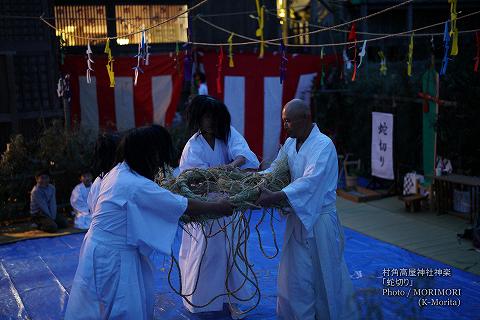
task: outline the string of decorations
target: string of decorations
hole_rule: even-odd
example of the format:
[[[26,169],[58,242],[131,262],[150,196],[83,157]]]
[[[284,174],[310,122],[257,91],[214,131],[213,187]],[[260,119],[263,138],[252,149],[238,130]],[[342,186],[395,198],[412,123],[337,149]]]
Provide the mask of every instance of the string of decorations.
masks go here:
[[[285,74],[286,64],[286,46],[321,47],[348,46],[348,50],[344,50],[343,54],[346,70],[353,68],[351,80],[355,82],[358,70],[361,65],[366,52],[367,41],[376,41],[408,34],[410,39],[407,56],[407,75],[412,76],[414,38],[417,32],[443,24],[450,25],[448,37],[444,36],[445,46],[449,46],[450,50],[449,54],[453,56],[458,54],[458,38],[459,32],[457,26],[457,21],[480,13],[480,11],[474,12],[460,16],[457,11],[457,0],[447,0],[450,4],[450,20],[406,31],[390,34],[383,34],[377,37],[368,39],[358,39],[357,34],[364,34],[373,35],[373,33],[361,33],[356,31],[356,23],[384,13],[410,3],[415,0],[407,0],[379,11],[356,19],[329,27],[320,27],[320,29],[289,36],[284,39],[288,39],[310,35],[331,30],[343,32],[346,30],[338,29],[343,26],[350,25],[350,30],[346,42],[315,44],[290,44],[283,41],[284,37],[265,40],[264,35],[264,12],[267,11],[264,6],[260,6],[260,0],[255,0],[257,12],[258,27],[256,33],[257,39],[237,34],[232,31],[214,24],[204,19],[201,15],[196,15],[197,19],[229,34],[227,43],[202,43],[192,41],[190,35],[184,46],[201,45],[220,46],[219,62],[217,66],[217,78],[221,78],[223,58],[223,44],[228,46],[229,67],[233,67],[233,46],[253,44],[260,44],[259,58],[263,58],[266,44],[279,46],[282,58],[280,64],[281,76]],[[145,44],[145,31],[175,19],[208,1],[204,0],[195,6],[175,16],[147,28],[122,36],[103,38],[91,38],[92,40],[107,39],[107,44],[105,50],[109,57],[107,67],[110,80],[110,86],[114,86],[113,60],[109,46],[109,40],[121,37],[127,37],[135,34],[142,33],[142,38],[139,48],[139,54]],[[135,68],[135,83],[136,85],[139,72],[143,72],[139,65],[140,60],[137,55],[137,64]],[[178,41],[177,43],[174,58],[178,72],[180,72],[178,57],[179,57]],[[448,62],[448,54],[447,50],[443,61],[441,74],[445,73]],[[382,74],[386,73],[386,60],[383,54],[380,67]],[[248,40],[247,42],[233,42],[233,35]],[[87,62],[87,74],[93,71],[90,62]],[[353,59],[348,59],[348,52],[353,48]],[[363,41],[363,46],[358,54],[357,44]],[[221,92],[221,87],[217,79],[217,91]],[[56,30],[56,28],[40,17],[40,19]],[[462,32],[477,32],[480,30],[467,30]],[[475,58],[476,66],[479,60]],[[431,37],[438,34],[430,34]],[[63,35],[61,29],[59,34]],[[474,67],[478,71],[478,66]]]
[[[414,37],[435,36],[443,36],[443,33],[417,33],[417,31],[421,31],[442,25],[446,22],[441,20],[441,22],[411,30],[390,34],[379,33],[380,36],[376,38],[366,39],[362,39],[358,41],[368,40],[369,42],[382,40],[395,37],[402,37],[406,36],[411,37],[411,33],[415,31]],[[221,30],[229,34],[233,32],[235,36],[251,41],[232,43],[232,46],[254,45],[260,43],[260,41],[234,32],[212,23],[198,16],[197,19],[208,24],[216,29]],[[304,48],[313,47],[334,47],[339,46],[352,45],[352,42],[342,42],[338,43],[310,44],[296,44],[286,43],[286,47],[306,47]],[[204,46],[214,46],[229,45],[229,43],[189,42],[192,44]],[[456,19],[459,20],[480,14],[480,10],[462,16]],[[480,31],[480,27],[479,29],[474,29],[459,31],[459,34],[465,34],[474,33]],[[271,42],[276,39],[264,40],[265,44],[280,46],[280,42]],[[357,34],[364,34],[362,33],[357,31]],[[351,31],[345,31],[348,33]],[[376,33],[372,33],[373,36]]]

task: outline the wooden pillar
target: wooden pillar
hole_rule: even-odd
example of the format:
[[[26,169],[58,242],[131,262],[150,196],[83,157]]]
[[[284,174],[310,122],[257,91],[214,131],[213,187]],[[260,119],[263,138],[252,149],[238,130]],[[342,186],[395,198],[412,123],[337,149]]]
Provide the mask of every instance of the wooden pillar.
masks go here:
[[[407,7],[407,30],[412,30],[413,28],[413,4],[411,3],[409,3]]]

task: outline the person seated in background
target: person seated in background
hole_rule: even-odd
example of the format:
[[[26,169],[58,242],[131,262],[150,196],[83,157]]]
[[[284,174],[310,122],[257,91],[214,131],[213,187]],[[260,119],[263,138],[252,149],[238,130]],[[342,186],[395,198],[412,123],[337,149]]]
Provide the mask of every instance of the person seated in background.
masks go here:
[[[81,172],[80,178],[80,182],[72,191],[70,199],[70,203],[73,209],[73,213],[75,217],[74,226],[79,229],[88,229],[90,225],[92,219],[90,210],[88,206],[87,200],[92,183],[92,175],[89,170],[85,170]]]
[[[51,233],[56,232],[58,228],[67,228],[67,220],[57,213],[56,195],[55,187],[50,182],[50,176],[48,171],[43,170],[35,173],[36,184],[31,191],[30,212],[34,221],[38,228],[40,230]]]
[[[208,88],[206,82],[206,78],[205,74],[201,72],[198,72],[194,75],[198,90],[198,95],[208,95]]]

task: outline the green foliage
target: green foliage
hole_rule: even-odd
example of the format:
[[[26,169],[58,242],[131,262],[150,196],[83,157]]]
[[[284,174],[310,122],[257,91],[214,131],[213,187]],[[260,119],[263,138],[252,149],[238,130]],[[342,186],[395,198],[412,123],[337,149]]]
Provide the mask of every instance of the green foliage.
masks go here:
[[[356,81],[350,82],[351,72],[341,80],[337,78],[328,84],[328,90],[316,87],[312,94],[315,119],[323,131],[330,135],[335,142],[339,154],[351,153],[362,160],[361,175],[370,175],[371,139],[371,111],[394,113],[395,117],[394,150],[394,158],[397,170],[395,175],[400,176],[412,169],[422,173],[422,120],[423,114],[422,103],[417,98],[422,89],[421,77],[430,65],[427,60],[414,62],[412,77],[406,76],[406,62],[388,63],[388,72],[386,76],[380,75],[378,62],[370,62],[359,69]],[[480,74],[472,72],[473,62],[465,57],[474,57],[474,51],[466,49],[450,63],[446,76],[440,77],[440,99],[458,103],[455,107],[440,106],[436,127],[438,135],[437,140],[437,155],[451,159],[455,172],[470,175],[480,175],[480,145],[477,140],[480,135],[480,110],[479,106],[480,96]],[[436,70],[439,71],[440,61],[437,61]]]
[[[13,218],[28,214],[29,192],[35,183],[34,176],[36,170],[43,169],[48,169],[52,177],[52,183],[56,185],[57,195],[57,204],[68,204],[71,191],[78,182],[80,171],[90,165],[92,161],[93,144],[94,140],[92,134],[84,130],[78,130],[70,132],[64,131],[61,121],[55,121],[42,131],[38,139],[26,142],[21,134],[12,137],[7,149],[1,156],[0,165],[0,220],[9,218]]]

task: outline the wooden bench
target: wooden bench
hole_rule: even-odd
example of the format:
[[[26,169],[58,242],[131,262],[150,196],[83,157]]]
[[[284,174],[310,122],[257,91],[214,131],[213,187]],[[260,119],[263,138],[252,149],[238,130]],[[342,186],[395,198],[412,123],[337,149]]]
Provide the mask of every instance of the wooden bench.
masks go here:
[[[404,202],[406,211],[412,212],[416,212],[420,210],[421,206],[421,201],[425,199],[429,196],[419,194],[415,194],[413,195],[407,196],[402,199]]]
[[[469,207],[469,215],[470,223],[474,223],[480,215],[480,178],[454,174],[448,174],[450,175],[436,176],[434,178],[434,187],[435,201],[437,209],[440,214],[447,213],[453,214],[457,216],[463,217],[468,219],[468,215],[453,210],[455,209],[454,202],[454,190],[458,190],[470,193],[469,200],[470,200]]]

